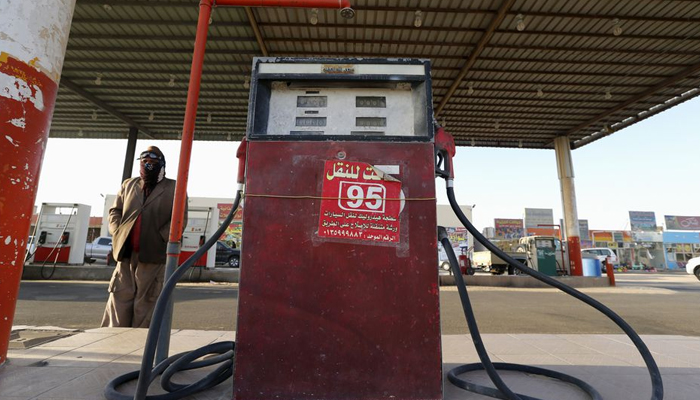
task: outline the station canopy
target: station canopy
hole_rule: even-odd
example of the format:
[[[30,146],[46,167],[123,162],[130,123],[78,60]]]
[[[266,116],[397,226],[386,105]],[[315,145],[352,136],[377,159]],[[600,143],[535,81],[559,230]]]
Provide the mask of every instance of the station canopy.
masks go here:
[[[468,0],[351,0],[356,16],[350,20],[343,19],[337,10],[319,9],[215,7],[211,18],[194,140],[224,141],[241,139],[245,132],[252,58],[257,56],[310,57],[419,58],[431,60],[435,115],[461,146],[552,148],[554,137],[566,135],[576,149],[700,94],[700,1],[620,0]],[[77,0],[50,137],[91,138],[126,138],[129,127],[138,127],[140,138],[180,139],[198,15],[198,0]]]

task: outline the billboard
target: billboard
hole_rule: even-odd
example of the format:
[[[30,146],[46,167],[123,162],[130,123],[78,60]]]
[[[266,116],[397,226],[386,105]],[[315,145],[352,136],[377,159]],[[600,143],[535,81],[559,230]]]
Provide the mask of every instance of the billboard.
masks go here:
[[[588,220],[586,219],[579,219],[579,228],[580,238],[583,242],[583,240],[588,241],[590,240],[589,225]]]
[[[656,225],[655,212],[639,211],[629,211],[630,226],[632,231],[648,231],[652,232],[656,231],[657,226]]]
[[[234,215],[233,219],[226,230],[222,235],[219,240],[221,240],[229,243],[234,242],[239,242],[242,235],[242,214],[243,204],[241,203]],[[233,204],[231,203],[218,203],[217,207],[219,210],[219,225],[223,222],[231,211]]]
[[[508,219],[498,218],[494,219],[495,233],[495,239],[506,239],[519,238],[524,236],[523,221],[522,219]]]
[[[665,215],[665,224],[667,230],[681,230],[700,231],[700,217],[696,216],[673,216]]]
[[[446,227],[446,231],[449,239],[453,246],[468,247],[468,233],[465,227]]]
[[[631,232],[625,231],[613,231],[591,230],[590,232],[595,248],[595,243],[607,242],[607,247],[612,247],[619,243],[632,243],[634,240]]]
[[[528,236],[536,235],[553,236],[558,235],[558,228],[550,226],[554,224],[553,213],[553,209],[525,208],[525,215],[524,220],[525,230]]]
[[[551,209],[525,208],[525,219],[524,217],[525,228],[543,228],[539,225],[551,225],[554,223],[553,216],[553,210]]]
[[[590,241],[590,237],[588,220],[583,219],[579,219],[579,237],[582,242],[585,241]],[[562,231],[567,231],[564,229],[565,225],[563,219],[560,219],[560,226],[562,227]]]

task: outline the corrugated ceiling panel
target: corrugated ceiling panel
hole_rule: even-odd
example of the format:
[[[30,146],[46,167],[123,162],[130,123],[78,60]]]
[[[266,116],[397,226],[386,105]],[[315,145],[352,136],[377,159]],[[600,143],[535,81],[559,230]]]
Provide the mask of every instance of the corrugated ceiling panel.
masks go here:
[[[571,137],[580,138],[607,123],[615,123],[698,85],[697,72],[693,78],[671,82],[666,88],[606,117],[606,111],[700,61],[700,2],[623,1],[520,0],[516,2],[446,106],[443,115],[458,138],[479,137],[478,145],[513,146],[516,139],[530,140],[524,147],[551,146],[551,138],[599,115],[601,119]],[[114,4],[109,10],[98,0],[82,0],[77,6],[63,75],[162,136],[176,139],[180,128],[197,16],[196,6],[165,0],[135,6]],[[317,26],[311,26],[309,9],[253,9],[270,55],[302,56],[433,57],[433,84],[436,103],[440,101],[495,15],[500,3],[486,0],[470,1],[354,0],[358,12],[355,20],[345,21],[333,10],[319,10]],[[201,132],[195,135],[198,140],[229,140],[229,134],[240,135],[244,130],[248,92],[242,85],[253,57],[261,52],[245,13],[239,8],[220,7],[214,10],[204,71],[200,106]],[[51,136],[68,134],[64,124],[77,119],[85,124],[82,137],[124,136],[104,129],[104,123],[115,123],[100,110],[97,121],[91,118],[96,106],[63,89],[56,104],[57,124]],[[621,36],[613,36],[613,18],[620,18]],[[523,13],[525,30],[518,32],[516,14]],[[415,11],[421,9],[422,27],[414,27]],[[206,112],[217,116],[212,124],[206,124]],[[102,74],[102,85],[95,84],[96,75]],[[147,120],[152,110],[157,117],[152,121]]]

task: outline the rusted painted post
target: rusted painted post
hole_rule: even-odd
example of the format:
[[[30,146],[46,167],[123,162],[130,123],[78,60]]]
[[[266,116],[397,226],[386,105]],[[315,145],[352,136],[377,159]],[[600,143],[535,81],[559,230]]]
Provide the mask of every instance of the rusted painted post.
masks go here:
[[[583,271],[580,238],[580,233],[577,210],[574,180],[574,175],[569,138],[565,136],[561,136],[554,139],[556,158],[562,198],[564,222],[569,254],[569,270],[571,276],[583,276]]]
[[[605,261],[606,267],[606,273],[608,277],[610,286],[616,286],[615,278],[614,273],[614,268],[615,268],[612,262],[611,263],[611,258],[612,257],[608,256]]]
[[[6,361],[9,341],[33,209],[59,81],[65,55],[75,0],[2,0],[0,4],[0,155],[0,255],[0,365]]]

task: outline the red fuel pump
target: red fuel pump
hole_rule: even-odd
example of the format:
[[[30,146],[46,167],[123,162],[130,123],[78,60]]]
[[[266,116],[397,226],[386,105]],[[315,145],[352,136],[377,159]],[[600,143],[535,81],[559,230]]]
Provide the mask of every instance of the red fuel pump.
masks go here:
[[[215,342],[189,353],[170,356],[152,370],[157,337],[176,281],[212,246],[234,216],[231,212],[216,233],[167,280],[156,306],[140,370],[113,379],[104,390],[109,400],[124,398],[114,389],[123,383],[138,377],[136,399],[145,399],[148,386],[160,373],[163,389],[179,391],[178,396],[211,387],[234,375],[234,399],[263,400],[282,398],[294,400],[407,399],[442,399],[439,297],[436,269],[437,253],[434,175],[445,178],[449,203],[461,223],[484,246],[521,271],[583,301],[609,317],[629,336],[647,365],[652,382],[653,400],[664,398],[661,375],[650,352],[632,328],[602,304],[551,277],[524,266],[489,242],[464,215],[455,198],[453,165],[454,141],[441,128],[433,138],[429,61],[412,60],[383,60],[361,59],[327,60],[268,58],[254,60],[247,137],[237,155],[245,165],[246,205],[243,212],[244,230],[239,291],[237,342]],[[449,380],[458,387],[491,397],[518,398],[497,373],[498,369],[544,376],[573,384],[593,398],[601,398],[594,388],[580,380],[557,371],[509,363],[492,363],[479,333],[459,264],[470,270],[467,257],[456,258],[445,227],[437,227],[437,234],[448,255],[473,341],[481,363],[461,365],[446,373]],[[177,371],[222,363],[203,379],[191,385],[174,387],[170,379]],[[459,375],[484,369],[498,390],[468,382]],[[241,203],[241,171],[234,209]]]
[[[87,239],[90,210],[90,206],[80,204],[58,203],[43,203],[36,224],[35,233],[38,237],[37,247],[32,259],[33,263],[61,263],[79,265],[83,264],[85,257],[85,246]]]
[[[280,396],[289,399],[378,399],[442,399],[442,376],[436,234],[435,163],[429,61],[413,60],[334,59],[330,60],[259,58],[254,61],[251,83],[242,250],[234,386],[234,399],[266,400]]]
[[[459,265],[462,275],[473,275],[473,272],[471,266],[471,262],[466,254],[463,253],[458,256]]]

